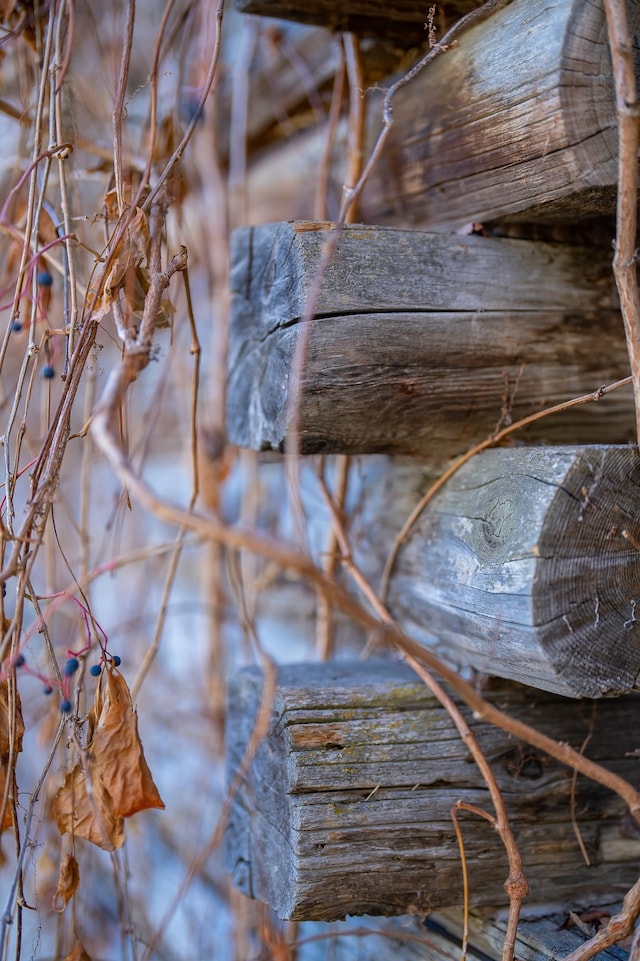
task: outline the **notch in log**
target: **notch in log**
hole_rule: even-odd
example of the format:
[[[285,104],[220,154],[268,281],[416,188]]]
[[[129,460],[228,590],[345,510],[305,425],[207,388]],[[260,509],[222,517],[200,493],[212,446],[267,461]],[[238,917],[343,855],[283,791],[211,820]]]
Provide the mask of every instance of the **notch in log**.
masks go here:
[[[448,715],[408,669],[391,661],[291,665],[280,668],[268,734],[258,749],[245,782],[234,799],[225,840],[225,861],[235,883],[247,895],[267,902],[281,918],[332,920],[351,914],[401,914],[462,905],[462,866],[449,810],[460,799],[484,809],[490,804],[487,789]],[[468,720],[490,762],[506,802],[531,889],[530,901],[579,903],[583,899],[622,895],[637,878],[638,841],[610,842],[623,834],[624,805],[597,784],[577,782],[577,821],[592,864],[586,868],[571,819],[572,773],[492,726]],[[518,687],[503,686],[487,696],[515,717],[579,748],[589,732],[588,756],[614,765],[617,773],[637,782],[637,700],[633,697],[599,702],[595,708]],[[497,834],[483,819],[461,813],[472,905],[496,909],[507,904],[503,886],[509,868]],[[262,677],[256,669],[245,669],[232,678],[229,701],[227,759],[230,778],[236,772],[248,742],[261,697]]]
[[[316,292],[313,321],[302,324],[308,299],[312,297],[332,225],[310,222],[290,222],[236,230],[232,244],[232,318],[228,396],[228,430],[233,443],[256,449],[285,449],[296,404],[300,452],[418,454],[437,466],[491,434],[497,426],[627,376],[629,368],[624,334],[611,272],[609,251],[474,236],[436,235],[386,228],[345,225]],[[600,404],[586,404],[546,421],[528,436],[558,443],[625,442],[633,437],[635,425],[631,393],[624,390]],[[296,350],[302,354],[301,370],[295,370]]]
[[[637,682],[640,666],[640,455],[635,447],[595,447],[573,448],[520,448],[488,450],[466,463],[439,492],[418,519],[397,556],[388,593],[389,606],[405,631],[435,647],[449,660],[473,666],[479,670],[572,697],[596,697],[629,691]]]

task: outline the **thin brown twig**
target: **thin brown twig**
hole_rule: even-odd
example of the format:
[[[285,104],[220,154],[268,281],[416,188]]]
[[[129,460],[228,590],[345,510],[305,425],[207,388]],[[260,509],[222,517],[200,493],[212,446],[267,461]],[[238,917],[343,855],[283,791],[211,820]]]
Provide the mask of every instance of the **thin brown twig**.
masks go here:
[[[607,925],[599,930],[588,942],[566,955],[563,961],[589,961],[599,953],[616,944],[633,933],[635,923],[640,912],[640,879],[625,895],[622,908],[619,913],[611,917]]]
[[[340,57],[334,78],[325,142],[319,168],[314,205],[314,219],[319,221],[327,220],[329,216],[328,205],[328,195],[332,156],[334,150],[337,132],[341,114],[346,71],[344,48],[343,43],[338,43]]]
[[[357,181],[362,171],[366,115],[364,93],[364,77],[359,40],[354,34],[343,34],[344,59],[349,83],[349,119],[345,191]],[[316,648],[321,659],[328,659],[332,653],[334,631],[333,608],[325,594],[318,595],[318,607],[316,617]],[[347,455],[338,455],[335,459],[336,469],[336,483],[335,502],[338,512],[342,512],[348,483],[350,459]],[[324,569],[328,577],[334,578],[337,562],[336,551],[338,544],[335,527],[333,522],[329,529],[324,558]],[[357,200],[344,213],[345,222],[353,222],[357,215]],[[320,471],[325,466],[322,459]]]
[[[572,774],[570,794],[570,815],[573,828],[577,842],[586,865],[591,867],[591,862],[577,819],[577,786],[578,772],[574,770]],[[583,754],[592,736],[591,730],[584,739],[579,749]]]
[[[350,468],[350,457],[346,455],[337,455],[335,459],[336,476],[334,496],[330,496],[324,480],[325,459],[321,458],[319,466],[319,476],[323,478],[322,484],[325,497],[331,500],[334,510],[326,541],[323,567],[328,578],[334,579],[338,560],[338,537],[335,516],[342,513],[346,497]],[[333,653],[334,633],[333,607],[329,597],[324,593],[319,593],[316,615],[316,653],[321,660],[328,660]]]
[[[123,176],[123,163],[122,132],[125,106],[125,98],[133,44],[133,33],[135,21],[135,0],[128,0],[124,41],[122,49],[114,107],[112,115],[113,141],[113,165],[116,193],[118,204],[118,211],[121,216],[125,206],[125,198]]]
[[[144,201],[143,206],[145,210],[149,209],[164,189],[165,183],[182,157],[192,137],[203,111],[206,101],[214,86],[218,71],[222,33],[222,20],[224,8],[224,0],[217,0],[215,12],[216,32],[213,49],[210,56],[209,67],[197,107],[180,141],[165,164],[161,173],[149,194]]]
[[[636,239],[637,231],[638,153],[640,145],[640,107],[638,103],[633,55],[625,0],[604,0],[616,95],[616,111],[618,127],[618,186],[615,255],[613,262],[613,270],[619,295],[633,382],[636,414],[636,434],[640,442],[640,291],[638,283]]]
[[[343,195],[348,196],[361,177],[363,168],[366,119],[366,103],[364,87],[364,74],[359,39],[353,34],[347,33],[342,36],[349,87],[349,112],[347,158],[347,168]],[[355,195],[348,205],[343,207],[342,218],[346,224],[356,222],[358,214],[358,196]]]
[[[434,46],[405,74],[387,89],[383,103],[383,126],[358,181],[348,190],[344,192],[339,220],[343,220],[346,211],[359,198],[372,170],[379,160],[393,123],[393,102],[398,92],[411,82],[434,58],[447,50],[457,41],[459,36],[468,29],[478,24],[507,4],[511,0],[488,0],[482,6],[473,10],[458,20]]]
[[[463,802],[459,801],[451,807],[450,815],[453,823],[459,850],[462,873],[463,887],[463,926],[461,952],[461,961],[466,961],[469,936],[469,918],[470,910],[468,869],[463,836],[460,823],[457,814],[458,809],[463,805]]]
[[[492,769],[467,723],[455,703],[429,673],[411,655],[405,654],[405,660],[449,714],[457,728],[461,738],[472,756],[488,788],[496,815],[494,817],[476,808],[474,812],[480,814],[491,822],[500,836],[509,860],[509,874],[505,884],[505,889],[509,898],[509,914],[502,954],[502,961],[513,961],[517,928],[522,902],[530,890],[523,869],[522,859],[510,825],[504,801]]]

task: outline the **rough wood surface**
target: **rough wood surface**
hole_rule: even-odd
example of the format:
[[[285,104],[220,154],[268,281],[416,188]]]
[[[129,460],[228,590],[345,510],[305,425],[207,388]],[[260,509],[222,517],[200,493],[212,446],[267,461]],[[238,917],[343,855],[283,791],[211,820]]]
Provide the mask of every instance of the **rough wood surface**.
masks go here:
[[[241,12],[323,26],[335,31],[349,31],[365,36],[391,37],[397,42],[409,46],[426,40],[428,7],[419,0],[393,0],[384,3],[379,0],[235,0],[235,6]],[[439,5],[438,15],[449,18],[463,15],[481,4],[483,0],[455,0]]]
[[[632,690],[640,672],[640,568],[638,550],[622,533],[627,529],[633,538],[640,539],[640,456],[634,447],[582,447],[497,449],[482,453],[462,467],[422,513],[397,557],[389,590],[389,605],[405,630],[428,641],[457,663],[565,695],[595,697]]]
[[[405,223],[440,227],[501,218],[569,220],[615,212],[615,187],[617,180],[617,144],[614,90],[602,0],[573,0],[569,2],[517,0],[466,33],[444,54],[435,58],[394,100],[393,124],[385,151],[386,163],[380,167],[363,206],[363,217],[381,222],[385,214],[404,215]],[[640,26],[640,3],[629,4],[630,26],[636,39]]]
[[[225,841],[225,862],[237,886],[248,895],[267,901],[282,918],[330,920],[349,914],[398,914],[462,905],[461,867],[449,810],[459,799],[486,809],[489,794],[448,716],[407,669],[392,662],[339,663],[291,665],[280,668],[269,733],[259,748],[246,781],[235,798]],[[615,861],[605,860],[602,841],[606,829],[625,833],[624,813],[617,799],[596,785],[577,782],[577,821],[592,864],[586,869],[570,817],[571,773],[498,731],[469,719],[492,766],[504,795],[531,886],[531,901],[590,901],[602,894],[619,898],[636,879],[640,842],[630,837]],[[637,782],[637,701],[634,696],[580,705],[562,698],[505,686],[489,695],[512,714],[579,748],[589,732],[588,755]],[[472,905],[504,906],[507,863],[496,834],[483,819],[462,814]],[[231,683],[228,720],[228,765],[230,776],[237,769],[251,733],[262,688],[260,672],[249,668],[237,674]]]
[[[610,269],[610,254],[596,249],[469,236],[448,236],[353,225],[345,226],[334,257],[321,279],[312,323],[300,323],[317,277],[329,231],[326,224],[297,221],[235,231],[232,258],[232,321],[228,401],[230,439],[242,447],[283,449],[297,402],[301,452],[421,454],[441,463],[489,435],[498,424],[595,389],[628,374],[627,352]],[[619,392],[600,404],[588,404],[546,421],[536,434],[551,442],[622,442],[634,436],[633,405],[628,392]],[[294,361],[300,338],[304,338],[302,377],[297,379]]]

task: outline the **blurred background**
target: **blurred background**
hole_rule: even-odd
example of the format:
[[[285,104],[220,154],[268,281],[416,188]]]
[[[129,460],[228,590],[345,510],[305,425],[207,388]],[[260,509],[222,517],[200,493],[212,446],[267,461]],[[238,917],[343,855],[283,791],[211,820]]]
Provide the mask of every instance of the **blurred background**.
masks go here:
[[[229,312],[228,272],[230,231],[240,225],[296,218],[336,218],[348,159],[349,95],[343,38],[324,30],[249,17],[204,1],[4,2],[0,7],[0,338],[0,400],[3,451],[2,558],[6,586],[1,680],[5,808],[1,874],[2,958],[193,959],[327,957],[326,940],[285,948],[319,931],[284,926],[232,889],[222,869],[218,836],[225,800],[224,723],[226,681],[231,669],[268,656],[287,662],[359,653],[367,638],[360,628],[320,608],[313,588],[266,556],[230,548],[171,522],[158,504],[170,503],[309,551],[333,577],[335,546],[319,478],[322,470],[349,522],[366,569],[371,532],[365,519],[371,503],[390,496],[384,460],[303,462],[287,474],[279,456],[235,450],[225,440],[225,373]],[[88,713],[113,657],[133,694],[144,752],[166,810],[145,810],[126,820],[125,846],[110,852],[58,832],[52,800],[88,742]],[[149,279],[141,252],[117,231],[133,208],[140,209],[164,265],[185,246],[189,272],[176,272],[165,295],[146,365],[112,409],[111,426],[131,467],[155,495],[157,510],[141,503],[100,449],[89,426],[122,362],[125,339],[138,333]],[[368,109],[381,105],[380,81],[416,54],[390,43],[365,41],[359,49]],[[73,897],[60,896],[60,871],[69,855],[78,864]],[[153,221],[146,178],[162,210]],[[25,727],[21,753],[19,748],[19,697]]]

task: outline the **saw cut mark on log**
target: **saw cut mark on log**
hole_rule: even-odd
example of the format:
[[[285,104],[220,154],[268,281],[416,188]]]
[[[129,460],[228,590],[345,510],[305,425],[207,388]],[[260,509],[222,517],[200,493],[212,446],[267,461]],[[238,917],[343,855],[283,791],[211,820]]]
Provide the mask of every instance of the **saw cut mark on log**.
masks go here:
[[[617,143],[614,87],[603,6],[598,2],[544,0],[533,7],[528,0],[517,0],[463,34],[456,45],[427,65],[394,99],[392,124],[377,172],[364,191],[362,210],[365,218],[384,223],[386,217],[403,217],[405,223],[428,227],[458,227],[472,221],[493,221],[502,218],[556,222],[597,217],[615,212],[617,173]],[[632,34],[640,29],[640,8],[634,3],[629,10]]]
[[[461,869],[449,810],[459,798],[479,807],[487,806],[487,788],[447,715],[406,667],[388,661],[292,665],[280,667],[270,731],[258,750],[245,786],[235,799],[225,841],[225,860],[237,886],[250,896],[266,901],[281,918],[331,920],[350,914],[401,914],[462,904]],[[565,899],[574,904],[603,894],[621,896],[636,878],[633,840],[625,856],[609,863],[604,857],[603,832],[619,830],[625,806],[599,785],[578,786],[578,823],[593,864],[586,870],[570,818],[571,773],[492,726],[471,721],[471,726],[494,770],[507,807],[531,887],[531,901]],[[592,709],[548,694],[503,686],[487,696],[517,717],[579,747],[590,730],[589,756],[614,766],[618,773],[637,780],[637,759],[624,753],[635,750],[637,700],[633,697],[598,702],[594,724]],[[483,820],[462,816],[473,906],[505,905],[506,858],[498,840]],[[228,767],[232,777],[250,734],[262,687],[260,672],[251,668],[237,674],[230,685]]]
[[[284,449],[295,403],[300,452],[420,454],[439,465],[492,434],[506,417],[516,419],[627,376],[628,360],[608,251],[494,238],[452,236],[343,224],[335,256],[322,277],[309,330],[300,383],[294,383],[294,358],[307,303],[314,285],[331,225],[304,221],[243,228],[234,232],[232,251],[232,317],[228,403],[228,430],[233,443],[256,449]],[[590,404],[545,422],[528,436],[558,442],[624,442],[634,437],[634,408],[626,388],[602,404]]]
[[[398,552],[389,585],[388,605],[403,629],[433,646],[451,662],[468,664],[481,671],[572,697],[596,697],[628,691],[635,686],[640,670],[640,563],[632,539],[640,537],[637,519],[640,513],[640,456],[634,447],[584,447],[496,449],[484,452],[463,466],[427,506]]]

